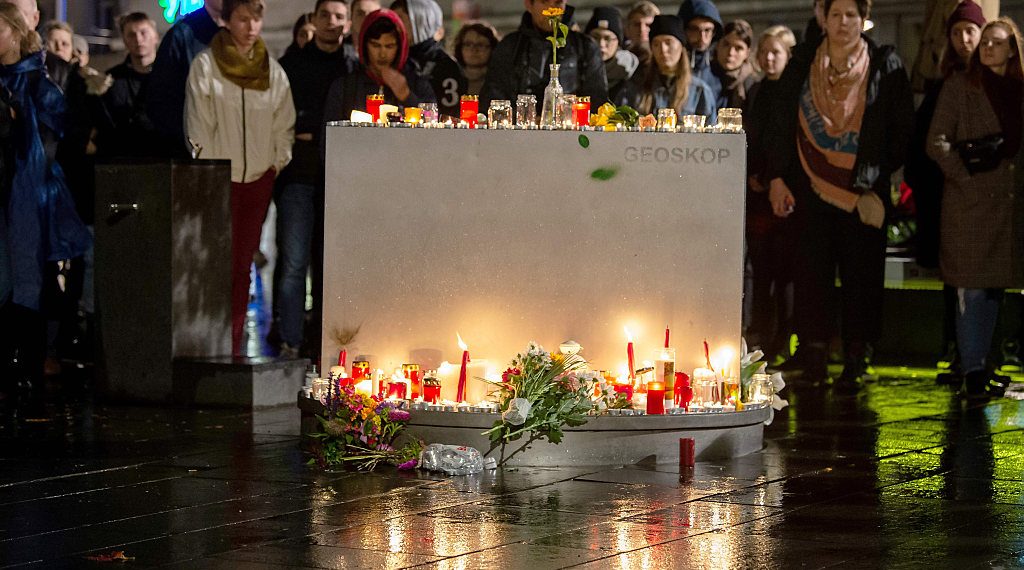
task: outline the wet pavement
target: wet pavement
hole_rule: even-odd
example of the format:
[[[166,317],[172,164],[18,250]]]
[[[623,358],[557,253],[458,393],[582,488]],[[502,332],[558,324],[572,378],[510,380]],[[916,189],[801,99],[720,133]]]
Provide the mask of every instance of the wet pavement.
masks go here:
[[[224,568],[552,568],[578,566],[585,568],[1024,568],[1024,403],[1005,399],[969,406],[933,381],[934,372],[890,368],[855,396],[791,381],[786,391],[791,403],[767,429],[765,450],[736,460],[699,463],[690,474],[675,467],[519,468],[455,478],[382,470],[375,473],[317,473],[298,449],[298,411],[290,408],[255,413],[96,405],[70,387],[52,390],[45,406],[16,409],[0,401],[0,567],[52,568],[111,567],[87,557],[121,551],[134,560],[113,564],[117,567]]]

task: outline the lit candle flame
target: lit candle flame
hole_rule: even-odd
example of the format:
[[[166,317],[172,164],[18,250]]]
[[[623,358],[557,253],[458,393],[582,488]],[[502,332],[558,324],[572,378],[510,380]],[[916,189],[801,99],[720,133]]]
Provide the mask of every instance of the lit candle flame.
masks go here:
[[[458,344],[461,350],[466,351],[468,350],[468,347],[464,342],[458,332],[457,334]]]
[[[628,327],[624,326],[623,329],[628,342],[633,342],[633,337],[630,330],[629,331]]]

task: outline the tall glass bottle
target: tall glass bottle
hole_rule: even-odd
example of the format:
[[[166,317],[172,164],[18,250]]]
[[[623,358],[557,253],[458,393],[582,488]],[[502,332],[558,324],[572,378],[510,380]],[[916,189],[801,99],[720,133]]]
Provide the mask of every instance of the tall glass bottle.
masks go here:
[[[541,118],[540,122],[541,126],[558,126],[560,123],[560,101],[563,94],[563,89],[559,81],[559,64],[549,64],[550,74],[550,80],[544,91],[544,95]]]

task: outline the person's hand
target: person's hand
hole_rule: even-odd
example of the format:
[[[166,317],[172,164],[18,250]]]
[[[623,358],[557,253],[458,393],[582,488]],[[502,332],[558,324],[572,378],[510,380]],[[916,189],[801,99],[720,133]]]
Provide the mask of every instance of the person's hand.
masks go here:
[[[403,102],[407,100],[411,94],[407,81],[404,75],[400,72],[391,67],[385,67],[381,73],[382,79],[387,87],[393,92],[398,100]]]
[[[754,176],[748,176],[748,184],[752,191],[759,193],[763,193],[767,190],[761,182],[758,177]]]
[[[309,142],[313,141],[313,137],[312,133],[300,133],[295,135],[295,140]]]
[[[773,213],[778,217],[785,218],[789,216],[793,211],[795,206],[795,200],[791,191],[781,178],[775,178],[770,182],[769,195],[769,200],[772,206]]]

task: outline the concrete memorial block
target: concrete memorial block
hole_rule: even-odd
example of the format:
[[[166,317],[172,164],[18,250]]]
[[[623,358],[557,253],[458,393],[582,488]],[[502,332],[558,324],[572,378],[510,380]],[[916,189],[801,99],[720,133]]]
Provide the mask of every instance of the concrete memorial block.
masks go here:
[[[533,339],[551,349],[570,337],[580,343],[593,369],[618,370],[626,361],[624,325],[636,336],[637,365],[661,345],[666,324],[679,355],[677,369],[691,371],[704,363],[702,340],[707,339],[713,350],[732,349],[732,370],[737,370],[741,322],[745,181],[745,136],[734,134],[710,134],[369,128],[331,125],[327,130],[323,352],[328,361],[339,349],[336,332],[358,330],[348,353],[374,355],[371,365],[390,374],[416,351],[432,348],[457,367],[462,360],[455,333],[466,340],[472,360],[498,374]],[[470,401],[483,395],[486,384],[471,380]],[[455,384],[446,382],[442,396],[454,400]]]

